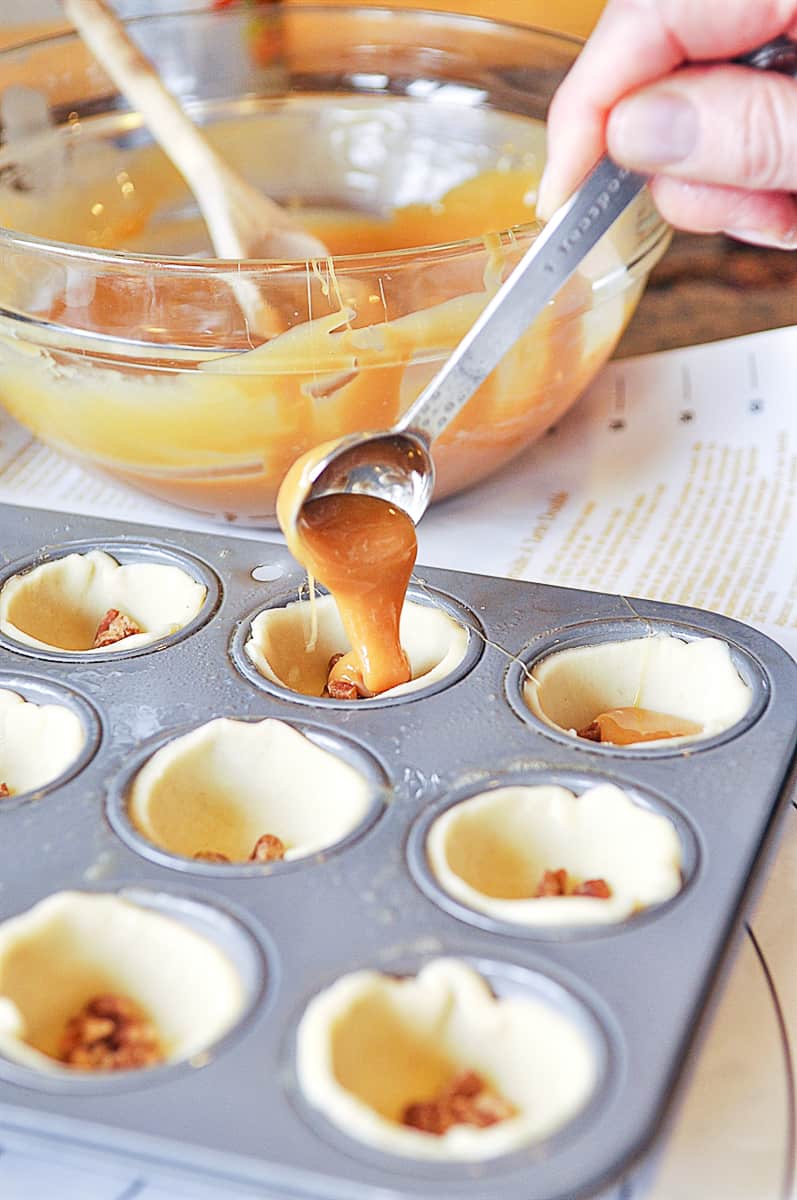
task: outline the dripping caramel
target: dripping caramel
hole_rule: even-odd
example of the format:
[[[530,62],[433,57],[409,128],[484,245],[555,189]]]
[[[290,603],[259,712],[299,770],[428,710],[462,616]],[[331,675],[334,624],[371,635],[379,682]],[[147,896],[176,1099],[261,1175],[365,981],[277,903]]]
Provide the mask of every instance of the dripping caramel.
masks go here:
[[[329,590],[336,602],[352,650],[331,666],[328,688],[333,695],[343,683],[352,695],[372,696],[411,680],[410,666],[399,640],[399,624],[407,589],[417,553],[417,540],[413,520],[400,508],[380,498],[359,494],[334,494],[309,501],[296,512],[296,498],[302,494],[303,471],[310,456],[304,456],[287,475],[278,498],[278,514],[291,551],[313,577]]]

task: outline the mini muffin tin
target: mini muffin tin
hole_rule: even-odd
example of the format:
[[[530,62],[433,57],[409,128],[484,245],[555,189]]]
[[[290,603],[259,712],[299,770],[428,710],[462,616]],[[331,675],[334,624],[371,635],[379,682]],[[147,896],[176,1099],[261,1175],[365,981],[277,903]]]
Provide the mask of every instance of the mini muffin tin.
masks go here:
[[[170,532],[0,505],[0,581],[47,558],[98,547],[122,561],[168,561],[182,566],[209,588],[205,608],[187,629],[128,655],[44,653],[0,636],[0,687],[72,705],[86,723],[87,741],[78,763],[41,792],[0,802],[2,877],[0,920],[20,912],[64,888],[120,893],[203,930],[237,963],[249,998],[242,1019],[221,1042],[190,1062],[107,1076],[48,1076],[0,1059],[0,1125],[215,1180],[218,1186],[248,1184],[269,1198],[499,1200],[581,1200],[631,1169],[660,1127],[713,983],[786,800],[785,784],[795,746],[796,666],[780,647],[747,626],[699,610],[419,567],[410,594],[421,602],[442,604],[473,631],[466,661],[450,679],[401,698],[347,704],[292,695],[256,675],[242,650],[250,620],[263,608],[296,599],[304,574],[283,547],[225,536]],[[303,1101],[295,1075],[296,1028],[309,999],[343,974],[366,966],[402,975],[443,954],[473,963],[498,995],[540,996],[572,1016],[593,1044],[599,1084],[584,1110],[548,1140],[482,1164],[430,1163],[385,1155],[348,1137]],[[614,782],[673,821],[682,841],[684,886],[676,897],[617,926],[528,929],[490,921],[442,895],[426,864],[423,839],[432,819],[448,805],[488,788],[515,783],[558,782],[578,792],[599,781]],[[264,867],[194,862],[169,856],[142,842],[127,821],[124,796],[132,774],[167,739],[219,716],[284,719],[363,770],[374,785],[374,804],[367,820],[343,842],[319,855]],[[521,701],[523,667],[558,648],[648,632],[723,638],[754,697],[749,713],[735,728],[705,744],[614,749],[572,739],[538,722]]]

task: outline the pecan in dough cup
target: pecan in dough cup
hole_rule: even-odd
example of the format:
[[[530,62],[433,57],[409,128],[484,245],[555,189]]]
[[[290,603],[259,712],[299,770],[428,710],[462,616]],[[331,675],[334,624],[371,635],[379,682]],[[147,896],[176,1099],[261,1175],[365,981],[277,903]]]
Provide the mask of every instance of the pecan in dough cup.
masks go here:
[[[128,815],[136,829],[151,842],[170,853],[188,858],[223,855],[231,863],[247,863],[265,833],[282,841],[286,861],[319,852],[346,837],[364,820],[373,800],[373,786],[358,770],[288,725],[272,718],[253,723],[222,718],[207,723],[159,748],[136,775],[129,794]]]
[[[17,641],[38,649],[102,654],[143,647],[176,633],[197,616],[206,598],[206,588],[179,567],[157,563],[120,563],[103,551],[96,550],[83,554],[71,554],[47,562],[10,578],[0,590],[0,632]],[[140,632],[99,646],[95,644],[101,627],[112,610],[124,615]]]
[[[484,978],[464,962],[452,958],[430,961],[415,977],[398,978],[369,969],[343,976],[309,1003],[298,1028],[297,1065],[300,1087],[307,1101],[347,1135],[387,1153],[422,1159],[478,1161],[509,1153],[544,1137],[566,1124],[586,1103],[597,1083],[595,1053],[585,1032],[572,1018],[532,995],[495,998]],[[457,1123],[438,1135],[404,1124],[408,1107],[435,1098],[464,1071],[476,1073],[494,1094],[511,1106],[514,1114],[486,1127]]]
[[[333,598],[323,594],[312,601],[296,601],[283,607],[267,609],[257,615],[252,623],[250,635],[244,646],[245,653],[260,674],[274,684],[310,696],[321,697],[327,685],[330,659],[351,649]],[[460,665],[468,649],[469,631],[442,609],[430,604],[419,604],[407,599],[402,612],[400,627],[400,641],[409,659],[412,676],[410,681],[379,693],[385,697],[400,697],[443,680]]]
[[[174,918],[114,895],[64,891],[51,895],[27,911],[0,924],[0,1053],[12,1060],[43,1072],[76,1071],[59,1060],[70,1021],[98,996],[126,997],[142,1010],[150,1020],[167,1063],[190,1058],[221,1038],[241,1015],[246,999],[241,979],[227,956],[211,941]]]
[[[426,846],[429,867],[441,888],[460,903],[500,921],[526,926],[609,924],[625,920],[636,911],[668,900],[681,889],[681,842],[674,826],[665,816],[642,807],[616,786],[602,783],[577,796],[563,786],[549,785],[498,787],[451,806],[431,825]],[[564,869],[575,884],[605,880],[611,895],[538,895],[545,873]]]

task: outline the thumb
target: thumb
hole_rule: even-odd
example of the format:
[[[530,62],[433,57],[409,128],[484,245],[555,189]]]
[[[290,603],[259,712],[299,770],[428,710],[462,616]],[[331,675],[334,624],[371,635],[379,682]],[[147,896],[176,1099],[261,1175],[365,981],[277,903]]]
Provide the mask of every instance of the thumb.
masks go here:
[[[607,139],[610,154],[622,164],[644,172],[750,190],[797,192],[797,82],[784,76],[755,71],[739,66],[727,66],[688,68],[661,82],[640,90],[619,102],[609,115]]]

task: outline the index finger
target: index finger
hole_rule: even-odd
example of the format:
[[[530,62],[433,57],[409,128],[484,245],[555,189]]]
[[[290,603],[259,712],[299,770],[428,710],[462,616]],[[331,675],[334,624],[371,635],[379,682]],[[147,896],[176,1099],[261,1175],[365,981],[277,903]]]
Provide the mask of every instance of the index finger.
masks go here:
[[[571,193],[606,149],[605,130],[610,111],[620,99],[642,86],[663,78],[685,63],[697,61],[726,60],[749,51],[784,32],[797,32],[797,0],[665,0],[610,0],[594,32],[553,100],[548,116],[548,165],[539,195],[538,212],[546,220]]]

